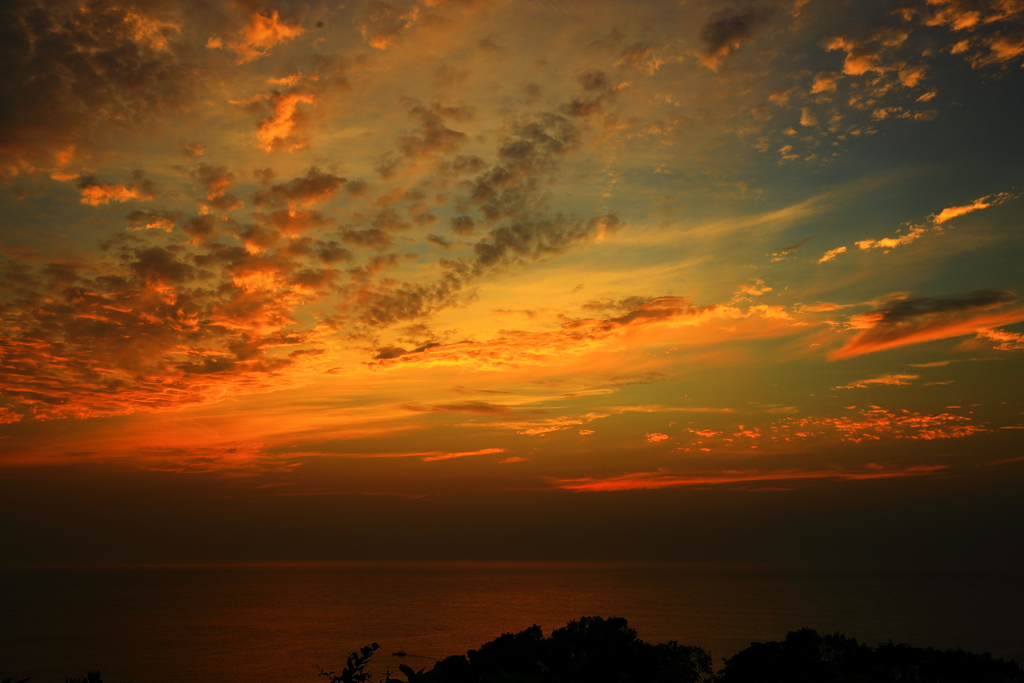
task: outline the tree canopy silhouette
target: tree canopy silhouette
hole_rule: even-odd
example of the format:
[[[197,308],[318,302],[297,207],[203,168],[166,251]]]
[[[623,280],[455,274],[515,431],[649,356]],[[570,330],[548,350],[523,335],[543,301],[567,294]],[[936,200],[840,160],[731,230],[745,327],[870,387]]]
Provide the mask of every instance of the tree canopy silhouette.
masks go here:
[[[888,642],[871,647],[839,633],[822,635],[807,627],[788,633],[783,641],[755,642],[726,661],[716,676],[711,657],[705,650],[671,641],[655,645],[642,641],[623,618],[582,617],[551,633],[547,638],[537,624],[516,633],[506,633],[463,655],[450,656],[437,662],[431,670],[415,670],[404,664],[398,667],[409,683],[1024,683],[1024,671],[1016,662],[996,659],[987,653],[979,655],[959,650],[938,650]],[[346,671],[331,681],[358,680],[344,677],[354,665],[359,668],[349,675],[369,676],[363,671],[374,649],[363,648],[362,653],[351,653]],[[394,681],[388,672],[381,683]],[[359,683],[369,683],[369,678],[358,678]]]
[[[822,635],[811,629],[805,628],[787,634],[782,642],[754,643],[727,660],[718,677],[720,683],[953,683],[1024,683],[1024,670],[1014,661],[997,660],[987,653],[979,655],[959,650],[938,650],[888,642],[873,648],[838,633]]]

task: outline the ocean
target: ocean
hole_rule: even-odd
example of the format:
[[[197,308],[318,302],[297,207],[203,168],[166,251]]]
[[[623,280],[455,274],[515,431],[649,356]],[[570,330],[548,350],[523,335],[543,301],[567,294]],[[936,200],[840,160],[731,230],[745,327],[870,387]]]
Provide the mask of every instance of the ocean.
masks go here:
[[[347,652],[374,641],[382,646],[373,663],[377,674],[404,662],[419,670],[448,655],[463,653],[503,633],[538,624],[547,633],[582,615],[622,616],[649,642],[676,641],[709,649],[717,665],[752,641],[779,640],[790,630],[806,626],[825,632],[840,632],[872,645],[890,639],[919,646],[954,647],[1024,661],[1024,586],[1019,573],[837,570],[779,566],[664,563],[410,562],[406,563],[254,564],[97,568],[0,569],[0,679],[32,677],[32,683],[63,682],[65,678],[100,669],[106,683],[205,683],[258,680],[286,683],[316,683],[319,667],[341,672]]]

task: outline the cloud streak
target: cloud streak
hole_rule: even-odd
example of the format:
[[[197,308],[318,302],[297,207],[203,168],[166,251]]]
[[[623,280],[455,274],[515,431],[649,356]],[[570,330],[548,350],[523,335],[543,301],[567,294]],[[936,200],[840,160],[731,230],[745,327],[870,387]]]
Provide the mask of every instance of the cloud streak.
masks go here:
[[[681,473],[665,470],[629,473],[615,476],[571,479],[554,479],[551,485],[555,488],[575,491],[594,492],[606,492],[691,487],[739,486],[762,483],[819,480],[854,481],[932,475],[949,468],[945,465],[915,465],[899,468],[867,468],[860,470],[843,469],[819,470],[788,469],[769,471],[757,470]]]
[[[974,334],[984,330],[1024,320],[1024,309],[1018,306],[1008,307],[1018,301],[1017,294],[1004,290],[981,290],[969,293],[917,299],[897,299],[873,311],[850,317],[850,327],[861,330],[856,336],[839,349],[830,354],[830,359],[842,359],[918,343]]]

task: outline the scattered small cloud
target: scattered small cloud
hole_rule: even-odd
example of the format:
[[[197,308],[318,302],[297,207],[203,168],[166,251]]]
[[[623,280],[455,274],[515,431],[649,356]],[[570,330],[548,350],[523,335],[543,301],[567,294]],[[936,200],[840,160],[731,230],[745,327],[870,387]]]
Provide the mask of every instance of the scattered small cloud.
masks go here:
[[[919,378],[919,375],[903,374],[891,374],[875,378],[856,381],[847,385],[837,386],[833,389],[843,389],[864,388],[872,386],[904,386],[909,385],[915,380]]]
[[[830,261],[837,257],[837,256],[846,252],[848,248],[845,246],[841,246],[827,251],[818,261],[818,263],[822,263]]]

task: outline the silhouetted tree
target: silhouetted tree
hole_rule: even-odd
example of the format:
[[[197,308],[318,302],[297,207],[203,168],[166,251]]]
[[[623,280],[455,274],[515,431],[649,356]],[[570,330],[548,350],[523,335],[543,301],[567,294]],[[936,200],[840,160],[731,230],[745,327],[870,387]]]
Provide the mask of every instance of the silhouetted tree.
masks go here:
[[[783,642],[754,643],[728,660],[718,676],[721,683],[1024,683],[1024,671],[1013,661],[996,660],[987,653],[978,655],[962,651],[925,649],[903,644],[886,643],[873,649],[841,634],[820,636],[815,630],[806,628],[788,633]]]
[[[100,670],[93,672],[88,672],[86,678],[66,678],[66,683],[103,683]]]
[[[452,656],[440,661],[429,671],[414,672],[408,667],[400,667],[411,683],[697,683],[711,680],[712,662],[710,655],[700,648],[681,646],[674,642],[652,645],[641,640],[622,618],[583,617],[554,632],[546,639],[540,627],[535,625],[517,633],[506,633],[465,655]]]
[[[357,652],[352,652],[348,655],[345,667],[339,675],[335,675],[333,671],[329,672],[319,667],[319,676],[328,678],[329,683],[369,683],[372,677],[371,673],[364,671],[373,655],[380,646],[377,642],[363,647]]]
[[[753,643],[726,661],[718,676],[713,675],[711,656],[701,648],[678,645],[675,641],[654,645],[642,641],[623,618],[584,617],[556,630],[547,639],[537,624],[517,633],[506,633],[463,655],[451,656],[436,663],[430,671],[399,665],[409,683],[1024,683],[1024,670],[1014,661],[997,660],[987,653],[978,655],[962,651],[926,649],[888,642],[873,648],[838,633],[821,635],[809,627],[791,632],[780,642]],[[340,676],[320,670],[333,683],[370,683],[370,675],[364,669],[378,647],[375,643],[349,655],[346,668]],[[402,682],[386,673],[382,683]]]

